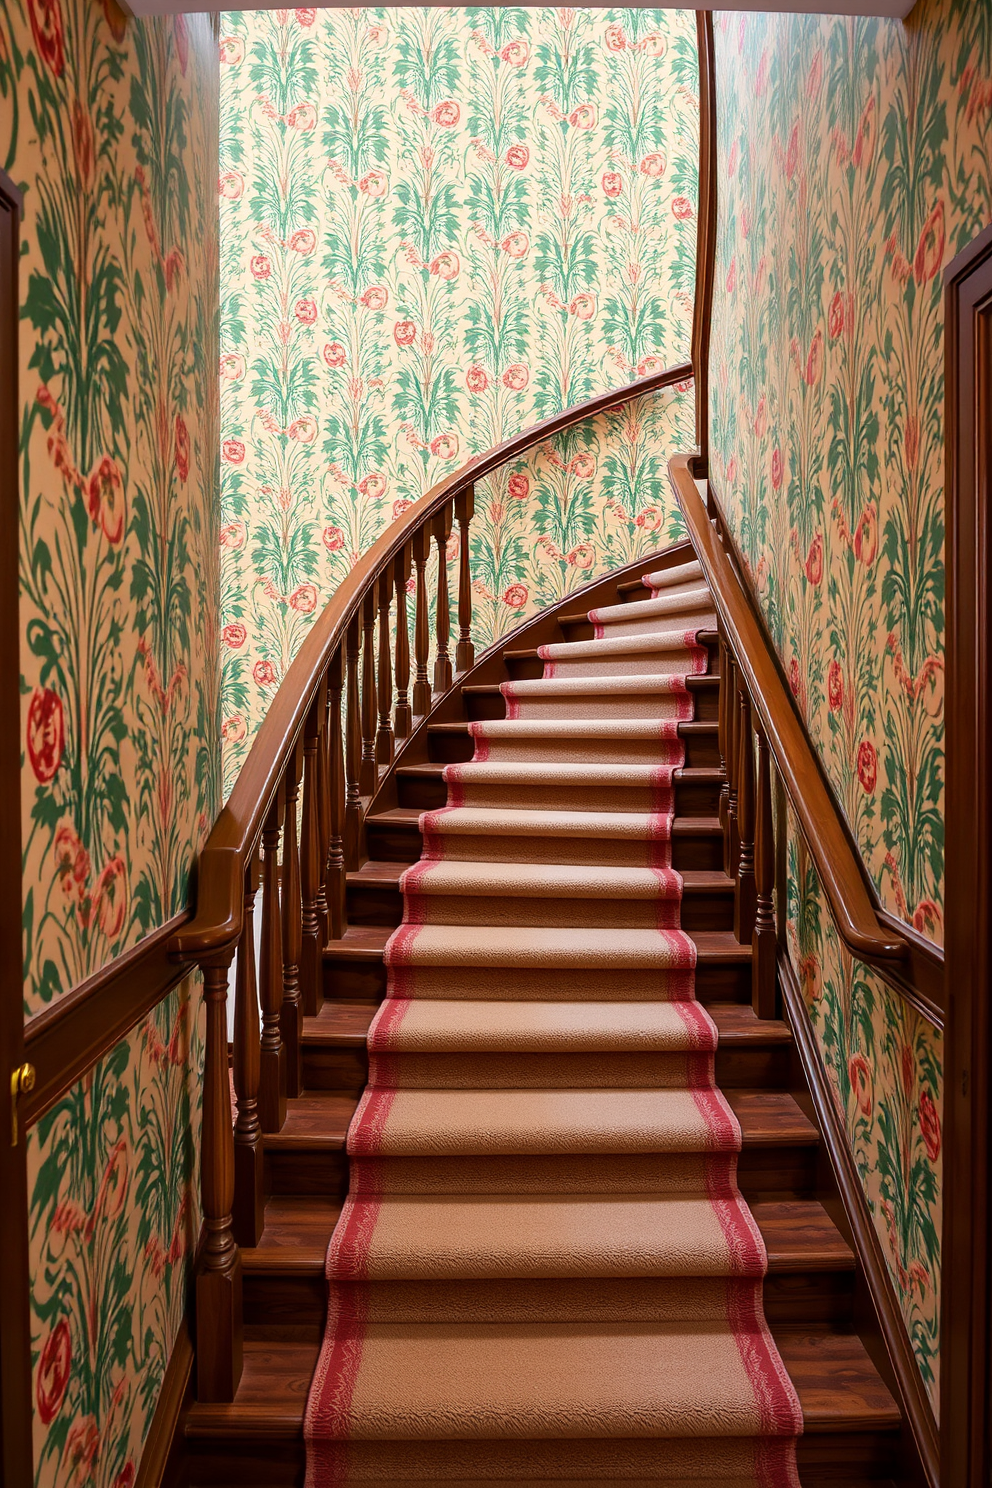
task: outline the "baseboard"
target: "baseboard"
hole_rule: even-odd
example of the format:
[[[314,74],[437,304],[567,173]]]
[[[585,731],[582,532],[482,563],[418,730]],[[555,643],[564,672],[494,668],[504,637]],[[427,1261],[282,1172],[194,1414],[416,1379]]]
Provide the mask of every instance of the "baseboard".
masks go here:
[[[850,1146],[798,980],[787,953],[779,951],[779,977],[785,1013],[793,1032],[796,1048],[850,1232],[871,1303],[889,1367],[886,1371],[909,1432],[922,1481],[930,1488],[939,1488],[939,1429],[923,1383]]]
[[[168,1488],[170,1459],[176,1455],[178,1430],[192,1382],[194,1355],[189,1327],[184,1316],[172,1349],[156,1408],[146,1439],[133,1488]]]

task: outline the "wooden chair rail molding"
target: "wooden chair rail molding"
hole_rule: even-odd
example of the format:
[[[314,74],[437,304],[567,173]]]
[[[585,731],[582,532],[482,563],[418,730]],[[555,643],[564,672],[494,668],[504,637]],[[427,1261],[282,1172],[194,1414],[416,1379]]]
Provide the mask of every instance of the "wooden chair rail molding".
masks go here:
[[[470,541],[476,483],[491,472],[581,421],[670,387],[692,384],[692,367],[682,363],[574,406],[477,457],[431,490],[397,519],[357,563],[314,624],[278,690],[199,860],[196,914],[168,940],[169,953],[183,964],[193,961],[203,968],[206,1009],[201,1171],[205,1242],[196,1282],[197,1398],[210,1401],[232,1400],[241,1374],[242,1325],[240,1244],[255,1245],[262,1227],[263,1134],[279,1132],[286,1118],[286,1099],[301,1094],[302,1019],[317,1012],[324,947],[344,934],[346,874],[364,859],[365,812],[397,754],[454,680],[474,667]],[[229,967],[239,947],[236,981],[233,1071],[236,1117],[232,1134],[226,1011]],[[447,547],[454,523],[458,528],[453,657]],[[262,887],[259,965],[255,967],[255,898]],[[428,592],[428,564],[434,548],[437,560],[432,594]],[[412,656],[407,593],[414,610]],[[433,607],[433,675],[429,675]]]
[[[840,937],[851,955],[870,966],[937,1027],[943,1026],[943,956],[939,949],[883,911],[860,854],[801,717],[712,489],[704,496],[699,487],[704,472],[698,455],[679,455],[669,462],[670,478],[686,521],[689,537],[713,595],[721,636],[721,753],[729,778],[720,807],[726,833],[728,866],[740,878],[739,915],[769,932],[769,987],[774,988],[774,928],[768,909],[774,876],[769,768],[772,759],[804,835]]]

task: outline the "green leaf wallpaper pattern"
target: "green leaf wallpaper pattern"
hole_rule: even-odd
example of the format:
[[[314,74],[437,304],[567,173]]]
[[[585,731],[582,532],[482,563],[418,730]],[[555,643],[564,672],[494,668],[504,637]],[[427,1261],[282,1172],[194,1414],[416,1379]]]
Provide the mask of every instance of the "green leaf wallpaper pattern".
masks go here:
[[[691,11],[507,9],[303,9],[223,15],[221,23],[222,421],[223,704],[226,786],[230,787],[262,716],[312,620],[354,562],[388,523],[448,471],[543,416],[637,375],[687,359],[694,283],[698,116],[695,20]],[[683,389],[577,431],[479,485],[472,535],[476,643],[482,646],[596,574],[682,534],[664,468],[669,455],[694,441],[692,395]]]
[[[799,703],[885,906],[927,938],[942,940],[943,860],[943,267],[992,217],[992,3],[988,0],[921,0],[907,21],[719,14],[717,25],[720,219],[711,361],[711,422],[714,476]],[[788,913],[795,958],[925,1380],[936,1406],[938,1377],[941,1040],[838,947],[820,892],[793,833],[794,884]]]
[[[110,0],[10,0],[0,15],[0,162],[24,192],[20,391],[24,953],[25,1013],[33,1015],[185,906],[189,867],[219,807],[218,393],[216,388],[218,269],[216,182],[219,76],[216,35],[206,15],[134,22]],[[184,1305],[188,1265],[200,1228],[196,1183],[202,1053],[199,988],[192,979],[171,994],[28,1133],[35,1470],[37,1488],[128,1488],[132,1484]]]

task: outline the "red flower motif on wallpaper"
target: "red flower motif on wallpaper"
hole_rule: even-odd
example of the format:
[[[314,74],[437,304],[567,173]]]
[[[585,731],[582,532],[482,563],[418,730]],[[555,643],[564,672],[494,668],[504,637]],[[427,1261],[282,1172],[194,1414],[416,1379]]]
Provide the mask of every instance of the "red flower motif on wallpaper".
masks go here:
[[[932,1095],[928,1089],[924,1089],[921,1093],[919,1101],[919,1115],[921,1131],[929,1159],[934,1162],[938,1158],[941,1148],[941,1126],[938,1111]]]
[[[528,588],[520,582],[508,587],[503,596],[503,603],[512,609],[521,609],[527,603],[528,595]]]
[[[94,887],[92,899],[91,922],[96,923],[109,941],[119,937],[124,927],[128,899],[125,863],[119,856],[114,856],[104,867]]]
[[[591,130],[597,122],[597,112],[595,106],[590,103],[585,103],[574,109],[568,116],[568,121],[573,127],[583,130]]]
[[[777,445],[772,451],[771,460],[771,478],[773,490],[778,491],[781,487],[783,482],[784,470],[782,454],[780,449]]]
[[[862,1054],[856,1053],[850,1057],[848,1065],[848,1074],[858,1107],[863,1116],[871,1115],[873,1103],[873,1093],[872,1072],[867,1060]]]
[[[484,369],[477,365],[472,365],[466,373],[466,384],[470,392],[478,394],[484,392],[489,384],[489,379]]]
[[[526,474],[518,472],[510,475],[508,482],[508,493],[513,499],[524,500],[530,493],[530,479]]]
[[[303,228],[295,231],[291,236],[289,242],[289,248],[302,256],[307,256],[315,250],[317,240],[315,231],[309,228]]]
[[[245,457],[245,446],[242,440],[232,438],[224,441],[222,445],[222,458],[228,463],[234,465],[242,464]]]
[[[91,519],[99,527],[110,544],[115,547],[122,541],[126,517],[126,501],[121,473],[115,461],[108,455],[104,455],[89,477],[87,484],[87,506]]]
[[[515,170],[524,170],[529,162],[529,149],[523,145],[517,144],[511,146],[507,149],[505,157],[508,165]]]
[[[453,100],[444,100],[435,107],[431,116],[436,124],[442,127],[452,127],[457,124],[460,117],[460,106]]]
[[[913,269],[915,280],[919,286],[933,279],[940,271],[942,266],[945,246],[945,210],[943,200],[939,199],[927,219],[923,227],[914,259]]]
[[[522,391],[527,385],[529,381],[529,371],[524,365],[517,363],[507,368],[502,377],[503,386],[512,391]]]
[[[82,907],[86,902],[86,886],[91,870],[91,862],[89,854],[83,846],[74,828],[68,822],[63,822],[56,831],[53,847],[56,871],[63,894],[75,907]],[[87,903],[84,918],[86,924],[89,920],[89,908]]]
[[[381,311],[385,309],[388,303],[388,291],[382,286],[372,286],[365,290],[361,297],[361,302],[365,307],[374,311]]]
[[[42,784],[47,784],[54,776],[60,765],[65,745],[65,729],[63,705],[57,693],[51,688],[35,687],[28,710],[26,729],[26,742],[28,757],[35,777]]]
[[[314,585],[310,583],[298,585],[289,598],[289,605],[297,612],[303,614],[312,614],[317,606],[318,598],[317,591]]]
[[[221,64],[233,67],[240,65],[244,58],[244,45],[241,38],[234,36],[228,36],[221,39],[219,45],[220,60]]]
[[[59,0],[28,0],[27,6],[31,28],[37,51],[45,64],[56,78],[61,77],[65,66],[65,40],[63,16]]]
[[[313,325],[317,318],[317,308],[315,302],[308,298],[301,298],[296,303],[294,309],[295,316],[300,323],[306,325]]]
[[[822,533],[817,532],[810,545],[804,565],[804,570],[808,581],[815,586],[821,583],[823,575],[823,565],[824,549]]]
[[[516,39],[504,45],[499,54],[501,59],[509,65],[519,67],[526,65],[530,55],[530,49],[528,43],[522,39]]]
[[[687,197],[679,195],[672,199],[672,212],[676,220],[683,221],[691,219],[695,213],[692,204]]]
[[[108,1157],[94,1206],[86,1225],[86,1239],[91,1238],[98,1221],[116,1218],[123,1208],[128,1188],[129,1170],[127,1141],[121,1137],[113,1147]]]
[[[622,26],[618,23],[612,23],[606,29],[605,40],[607,49],[614,52],[623,51],[627,45],[626,35]]]
[[[603,173],[601,180],[602,189],[608,198],[615,199],[621,195],[623,187],[622,177],[617,171],[608,170]]]
[[[340,527],[329,525],[322,530],[322,542],[329,552],[334,552],[343,549],[345,545],[344,535]]]
[[[829,665],[827,682],[828,702],[831,711],[836,712],[842,708],[844,695],[843,680],[841,666],[837,660],[832,660]]]
[[[877,507],[873,498],[866,505],[860,517],[853,541],[853,549],[856,557],[868,567],[875,561],[878,543],[878,526]]]
[[[874,793],[877,781],[877,755],[873,744],[868,740],[863,740],[859,746],[857,757],[857,772],[859,780],[866,794],[870,795]]]
[[[264,280],[269,278],[271,274],[271,262],[267,256],[261,254],[257,254],[252,257],[249,264],[249,271],[256,280]]]
[[[876,100],[873,94],[867,101],[862,112],[852,155],[852,164],[858,169],[869,164],[874,153],[876,122],[875,123]]]
[[[514,258],[523,258],[529,250],[529,239],[526,233],[520,232],[513,232],[503,239],[500,245],[504,252]]]
[[[277,681],[275,670],[271,662],[267,660],[258,660],[253,669],[253,677],[257,685],[266,687],[274,685]]]
[[[667,156],[661,152],[652,152],[644,157],[639,163],[639,172],[649,178],[657,179],[663,176],[667,168]]]
[[[430,452],[440,459],[448,460],[453,458],[458,454],[459,444],[458,437],[453,434],[445,434],[435,437],[430,443]]]
[[[458,255],[451,251],[445,251],[434,258],[431,263],[429,269],[430,274],[449,282],[457,278],[460,268],[460,261]]]
[[[233,650],[238,649],[245,644],[247,637],[246,627],[240,622],[231,622],[222,628],[221,637],[223,643]]]
[[[324,345],[323,356],[326,364],[333,369],[340,369],[346,362],[346,350],[340,342],[335,341]]]
[[[176,470],[181,482],[185,483],[188,479],[190,464],[190,443],[188,430],[185,421],[181,415],[177,413],[174,422],[174,457]]]
[[[413,344],[416,338],[416,324],[409,319],[395,323],[393,333],[394,339],[398,347],[407,347]]]
[[[72,1354],[71,1337],[68,1323],[63,1317],[49,1334],[41,1351],[36,1373],[36,1399],[39,1418],[46,1427],[55,1419],[63,1403],[71,1371]]]

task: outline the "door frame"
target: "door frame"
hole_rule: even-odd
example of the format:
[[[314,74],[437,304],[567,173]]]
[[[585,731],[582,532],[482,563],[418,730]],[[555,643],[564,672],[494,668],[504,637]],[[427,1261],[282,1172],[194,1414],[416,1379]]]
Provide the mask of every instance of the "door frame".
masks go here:
[[[0,1196],[0,1291],[4,1321],[0,1334],[0,1477],[9,1488],[29,1488],[33,1481],[30,1310],[29,1299],[28,1216],[25,1123],[20,1119],[16,1147],[11,1140],[14,1101],[10,1078],[24,1061],[21,851],[21,794],[15,783],[21,779],[21,737],[19,575],[19,295],[18,274],[22,196],[13,182],[0,170],[0,718],[7,720],[0,729],[0,778],[8,783],[0,793]]]
[[[952,261],[945,273],[946,545],[946,781],[945,844],[946,1006],[943,1135],[944,1169],[943,1194],[941,1350],[941,1488],[987,1488],[992,1467],[989,1424],[992,1348],[990,1165],[992,1158],[992,1018],[989,1013],[992,964],[992,621],[992,230],[990,226]]]

